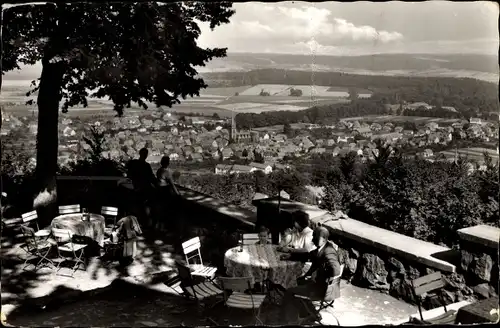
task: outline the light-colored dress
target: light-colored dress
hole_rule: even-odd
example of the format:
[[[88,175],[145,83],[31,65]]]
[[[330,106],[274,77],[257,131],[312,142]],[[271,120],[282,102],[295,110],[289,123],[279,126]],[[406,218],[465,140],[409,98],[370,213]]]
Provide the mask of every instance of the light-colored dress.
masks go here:
[[[142,231],[138,222],[137,218],[134,216],[127,216],[117,221],[117,230],[119,233],[119,238],[123,243],[123,257],[130,257],[134,258],[136,255],[137,248],[136,244],[137,236],[142,234]]]

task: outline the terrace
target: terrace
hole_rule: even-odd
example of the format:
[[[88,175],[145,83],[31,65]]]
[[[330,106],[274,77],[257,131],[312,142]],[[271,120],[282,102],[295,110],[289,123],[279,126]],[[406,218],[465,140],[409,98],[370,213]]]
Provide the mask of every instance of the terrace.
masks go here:
[[[136,259],[129,267],[123,268],[95,257],[89,260],[84,270],[79,270],[71,277],[56,275],[52,268],[42,268],[34,272],[22,270],[22,261],[18,260],[20,240],[5,234],[2,238],[2,322],[6,316],[8,324],[16,326],[75,326],[84,323],[94,326],[171,326],[185,325],[195,326],[208,324],[206,314],[199,312],[197,306],[168,287],[164,282],[176,272],[174,262],[183,255],[181,243],[195,236],[201,236],[203,259],[224,272],[224,252],[237,245],[237,233],[253,230],[258,219],[252,212],[185,188],[180,188],[182,200],[179,205],[177,224],[170,225],[165,233],[143,226],[144,234],[138,239]],[[343,326],[401,323],[417,312],[416,306],[375,290],[356,286],[343,279],[341,285],[341,297],[335,303],[335,309],[321,312],[323,324],[337,324],[337,320]],[[61,204],[80,203],[94,213],[102,205],[120,205],[115,188],[117,177],[62,177],[58,180],[59,200]],[[213,308],[209,313],[211,319],[221,325],[247,325],[252,322],[251,312],[227,311],[222,304]],[[287,324],[280,316],[280,305],[266,297],[260,317],[265,325],[278,325]],[[425,261],[447,271],[454,271],[454,267],[426,254]],[[369,242],[370,227],[363,225],[363,233],[358,237],[374,249],[384,240]],[[324,221],[325,213],[315,208],[306,208],[314,222]],[[346,236],[352,234],[349,230],[358,229],[354,222],[344,227]],[[298,204],[292,202],[284,205],[284,211]],[[405,246],[394,241],[390,247],[396,248]],[[259,221],[266,212],[259,207]],[[267,206],[272,206],[274,199],[269,199]],[[392,241],[396,240],[397,236],[391,236]],[[417,260],[422,256],[417,254]]]

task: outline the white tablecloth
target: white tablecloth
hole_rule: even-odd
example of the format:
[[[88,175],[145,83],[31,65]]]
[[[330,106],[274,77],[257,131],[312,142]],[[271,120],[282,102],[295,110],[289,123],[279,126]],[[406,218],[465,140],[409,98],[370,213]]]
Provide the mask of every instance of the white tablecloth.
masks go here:
[[[72,214],[67,214],[58,216],[52,220],[51,226],[54,228],[67,229],[77,235],[84,236],[88,237],[94,240],[102,247],[104,243],[104,236],[105,220],[103,216],[96,214],[90,214],[90,221],[82,221],[82,213],[74,213]]]
[[[234,277],[253,277],[256,282],[261,282],[268,279],[275,284],[280,285],[286,288],[294,287],[297,285],[296,280],[302,273],[303,263],[295,261],[284,261],[280,260],[281,253],[277,251],[277,245],[249,245],[243,247],[243,251],[239,253],[239,247],[231,248],[225,253],[224,264],[227,270],[227,274]]]

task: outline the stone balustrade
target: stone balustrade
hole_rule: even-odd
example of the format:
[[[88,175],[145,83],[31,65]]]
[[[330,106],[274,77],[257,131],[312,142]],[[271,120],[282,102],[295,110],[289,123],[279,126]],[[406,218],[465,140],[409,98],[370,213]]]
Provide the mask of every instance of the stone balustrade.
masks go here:
[[[458,251],[380,228],[349,218],[341,212],[331,214],[316,207],[275,197],[253,201],[257,209],[257,225],[262,224],[270,228],[272,232],[277,233],[284,227],[289,225],[290,217],[286,214],[299,209],[306,211],[309,215],[313,225],[321,225],[328,228],[332,239],[339,247],[339,253],[342,262],[346,264],[344,271],[344,278],[359,286],[379,290],[410,302],[414,302],[411,287],[412,280],[439,270],[448,284],[445,290],[445,298],[449,304],[482,296],[480,290],[466,283],[466,276],[461,268],[460,261],[461,256]],[[491,231],[485,232],[484,228],[476,228],[477,235],[484,239],[474,239],[479,243],[485,244],[492,252],[498,252],[498,244],[492,243],[493,238],[498,241],[498,235]],[[435,294],[430,293],[424,304],[427,308],[433,308],[440,303],[436,301]],[[482,263],[490,270],[489,259],[485,254],[476,261]],[[494,276],[493,269],[490,276]],[[493,291],[489,294],[494,295]]]
[[[471,286],[475,293],[485,298],[497,296],[498,292],[499,276],[498,255],[500,236],[500,229],[498,228],[486,225],[479,225],[472,227],[465,228],[457,231],[460,238],[460,247],[461,251],[460,258],[460,269],[464,274],[467,285]]]

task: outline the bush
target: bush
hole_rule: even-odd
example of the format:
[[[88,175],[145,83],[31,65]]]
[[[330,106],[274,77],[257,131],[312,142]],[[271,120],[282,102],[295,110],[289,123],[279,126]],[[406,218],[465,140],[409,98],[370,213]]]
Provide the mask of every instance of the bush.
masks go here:
[[[498,167],[491,164],[485,172],[479,171],[469,174],[465,161],[461,161],[457,164],[440,162],[433,163],[423,160],[403,160],[393,157],[362,165],[362,174],[355,174],[356,168],[352,164],[352,159],[344,157],[340,163],[342,174],[330,174],[325,182],[326,190],[322,205],[326,210],[345,210],[350,217],[358,220],[413,237],[438,244],[443,243],[451,247],[458,243],[457,229],[482,224],[499,225],[499,214],[497,196],[499,191],[498,182]]]

